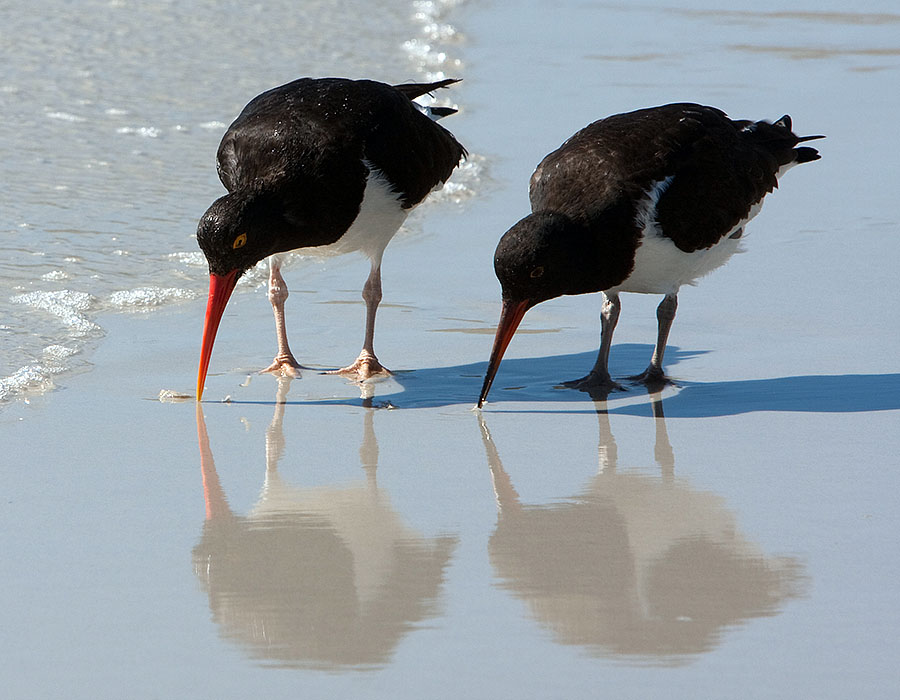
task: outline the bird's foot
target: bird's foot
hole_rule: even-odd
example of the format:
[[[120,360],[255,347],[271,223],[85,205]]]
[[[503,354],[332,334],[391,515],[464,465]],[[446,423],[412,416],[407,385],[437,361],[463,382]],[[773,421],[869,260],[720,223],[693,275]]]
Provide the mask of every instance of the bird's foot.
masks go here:
[[[632,382],[644,384],[652,392],[658,391],[669,385],[674,385],[673,380],[666,376],[661,368],[650,364],[645,371],[637,375],[629,376],[628,380]]]
[[[563,382],[562,386],[579,390],[590,394],[593,396],[605,396],[614,391],[628,391],[625,387],[616,382],[607,374],[601,374],[594,371],[579,379]]]
[[[264,369],[260,370],[260,374],[269,373],[285,377],[298,378],[300,375],[301,366],[296,360],[290,352],[276,356],[272,364]]]
[[[377,376],[388,376],[392,374],[388,369],[382,366],[375,355],[365,350],[363,350],[353,364],[343,368],[326,372],[326,374],[336,374],[347,377],[354,377],[357,381],[363,382]]]

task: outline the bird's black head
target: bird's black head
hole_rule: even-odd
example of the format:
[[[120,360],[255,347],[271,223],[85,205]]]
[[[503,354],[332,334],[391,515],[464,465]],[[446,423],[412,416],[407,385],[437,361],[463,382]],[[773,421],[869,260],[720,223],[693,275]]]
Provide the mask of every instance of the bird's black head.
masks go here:
[[[248,198],[235,194],[228,194],[216,200],[202,216],[197,229],[197,240],[208,261],[210,273],[221,276],[236,271],[238,277],[261,260],[276,252],[272,245],[272,230],[263,220],[269,208],[257,198]]]
[[[278,251],[275,241],[279,238],[270,234],[279,231],[271,213],[273,207],[261,197],[250,198],[237,194],[229,194],[215,201],[204,214],[198,225],[197,240],[209,263],[210,284],[201,350],[201,358],[198,372],[197,399],[201,399],[216,333],[227,303],[240,276],[259,261]]]
[[[563,214],[547,211],[531,213],[514,225],[501,239],[496,250],[494,260],[495,272],[501,284],[504,300],[527,301],[529,307],[559,296],[596,290],[589,289],[592,279],[596,279],[596,269],[591,263],[596,256],[594,240],[586,228]]]
[[[495,252],[494,267],[502,288],[502,309],[483,386],[477,405],[482,407],[505,351],[526,311],[538,303],[563,295],[598,291],[599,265],[596,239],[585,226],[560,213],[541,211],[533,213],[516,223],[501,239]]]

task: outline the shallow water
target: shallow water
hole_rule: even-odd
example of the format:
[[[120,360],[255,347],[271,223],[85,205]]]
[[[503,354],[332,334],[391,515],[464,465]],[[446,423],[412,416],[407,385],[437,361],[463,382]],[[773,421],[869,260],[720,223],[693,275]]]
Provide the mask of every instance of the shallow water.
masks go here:
[[[291,3],[225,3],[204,1],[143,3],[111,2],[60,3],[48,0],[23,7],[10,7],[5,13],[0,59],[6,67],[0,82],[0,102],[2,106],[0,178],[4,184],[2,257],[0,261],[0,404],[49,390],[65,371],[89,367],[92,350],[105,331],[96,319],[104,312],[143,312],[204,296],[206,265],[193,237],[200,214],[223,190],[215,175],[215,151],[226,127],[252,95],[302,75],[341,75],[397,82],[428,78],[459,67],[453,26],[441,19],[453,3],[304,2],[302,13]],[[467,196],[466,176],[475,162],[442,195],[447,198]],[[252,274],[241,286],[252,289],[261,279]]]
[[[893,697],[897,688],[900,556],[896,552],[900,386],[893,349],[900,343],[897,216],[888,184],[898,179],[897,13],[885,2],[863,3],[850,12],[834,3],[725,9],[710,2],[617,4],[535,2],[445,6],[442,22],[458,30],[448,47],[466,81],[452,91],[461,112],[446,122],[483,168],[461,180],[467,189],[421,208],[386,253],[377,352],[395,375],[364,389],[313,369],[290,383],[254,374],[274,351],[269,303],[254,281],[232,301],[222,324],[200,413],[193,401],[157,400],[161,390],[188,394],[194,385],[206,274],[190,239],[196,219],[218,190],[211,159],[222,127],[167,133],[164,124],[203,124],[234,113],[257,89],[294,76],[267,71],[269,47],[244,44],[242,5],[226,15],[222,56],[254,66],[229,98],[202,86],[177,120],[163,104],[128,125],[157,127],[167,135],[112,134],[160,150],[157,170],[180,180],[176,190],[149,190],[136,215],[149,232],[155,207],[167,211],[166,256],[156,259],[151,237],[123,264],[132,266],[128,282],[41,280],[12,294],[71,291],[47,305],[87,305],[63,335],[52,310],[36,353],[79,351],[61,363],[90,371],[54,375],[57,392],[18,394],[0,413],[5,498],[0,517],[6,599],[0,642],[5,688],[11,697],[231,697],[500,698]],[[527,210],[526,179],[539,159],[582,125],[610,112],[685,99],[715,104],[739,119],[791,115],[799,133],[825,133],[821,160],[788,173],[747,231],[747,252],[682,294],[665,365],[677,383],[656,396],[634,387],[603,401],[558,386],[590,368],[597,344],[597,295],[558,299],[530,310],[504,360],[484,412],[473,411],[500,306],[490,260],[498,237]],[[337,367],[354,357],[362,340],[364,259],[340,258],[323,263],[297,260],[287,275],[292,343],[302,362],[314,368]],[[656,298],[625,294],[610,365],[617,378],[643,370],[653,347]],[[397,43],[362,45],[339,59],[386,81],[420,77],[430,70],[403,41],[423,29],[404,12]],[[125,314],[108,300],[156,284],[145,268],[197,298],[169,299],[145,314]],[[36,198],[29,211],[71,229],[70,211],[47,212]],[[232,89],[228,70],[196,55],[195,63]],[[170,30],[206,26],[188,4]],[[97,270],[116,270],[100,247],[91,254]],[[88,130],[86,123],[48,117],[49,124]],[[158,65],[177,63],[171,47],[154,58]],[[318,45],[323,74],[334,58]],[[333,18],[334,33],[360,31]]]

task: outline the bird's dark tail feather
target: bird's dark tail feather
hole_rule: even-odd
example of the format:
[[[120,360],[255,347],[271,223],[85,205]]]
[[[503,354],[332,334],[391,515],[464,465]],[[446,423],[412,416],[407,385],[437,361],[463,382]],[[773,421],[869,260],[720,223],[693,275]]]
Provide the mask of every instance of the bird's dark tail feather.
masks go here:
[[[809,147],[801,147],[793,150],[796,155],[795,160],[796,163],[804,163],[820,159],[821,157],[819,153],[816,149]]]
[[[794,149],[796,163],[804,163],[820,159],[821,157],[816,149],[809,147],[800,147]],[[796,137],[796,143],[800,143],[825,138],[825,135],[807,135],[809,136]],[[789,116],[785,115],[775,125],[781,124],[785,126],[789,129],[791,128],[791,121]]]
[[[803,163],[816,160],[821,157],[816,149],[809,147],[794,147],[799,143],[824,138],[824,135],[813,135],[798,137],[792,130],[792,121],[789,115],[785,115],[773,123],[762,121],[748,124],[743,130],[751,140],[773,152],[782,164],[791,163]]]
[[[448,78],[443,80],[430,83],[407,83],[392,86],[411,100],[415,98],[441,88],[445,88],[455,83],[460,82],[461,79],[452,79]]]
[[[450,107],[431,107],[430,110],[433,116],[438,119],[457,113],[458,110]]]

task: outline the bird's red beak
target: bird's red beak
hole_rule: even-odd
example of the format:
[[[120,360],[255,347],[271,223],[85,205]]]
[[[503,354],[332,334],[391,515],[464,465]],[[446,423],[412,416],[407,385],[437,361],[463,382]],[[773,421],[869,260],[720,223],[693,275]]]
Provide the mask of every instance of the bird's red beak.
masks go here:
[[[529,300],[519,301],[512,301],[504,300],[487,371],[477,406],[481,408],[486,398],[505,351],[525,313],[532,305]]]
[[[201,354],[197,384],[197,401],[201,400],[216,333],[225,308],[236,284],[238,276],[238,270],[234,270],[224,275],[210,274],[210,280],[208,300],[202,340]]]

